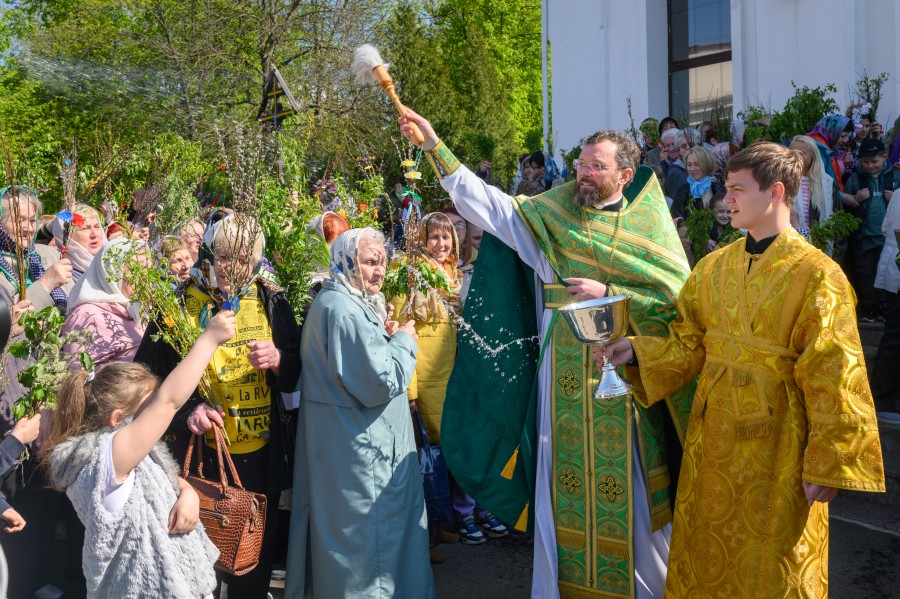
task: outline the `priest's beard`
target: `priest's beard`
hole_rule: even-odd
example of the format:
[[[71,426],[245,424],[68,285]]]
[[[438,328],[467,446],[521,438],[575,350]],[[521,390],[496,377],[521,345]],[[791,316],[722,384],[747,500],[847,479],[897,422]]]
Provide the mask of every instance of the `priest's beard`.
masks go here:
[[[576,205],[583,206],[593,206],[609,200],[615,195],[618,190],[618,186],[615,180],[604,180],[600,182],[598,187],[584,187],[582,180],[576,180],[575,187],[575,192],[573,196],[573,201]]]

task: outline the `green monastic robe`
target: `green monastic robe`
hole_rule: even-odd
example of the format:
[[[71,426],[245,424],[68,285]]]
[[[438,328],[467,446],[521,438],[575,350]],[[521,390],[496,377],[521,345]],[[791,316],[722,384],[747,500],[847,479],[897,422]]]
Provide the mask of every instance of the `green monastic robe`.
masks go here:
[[[543,359],[551,363],[550,404],[552,458],[551,497],[557,548],[559,593],[563,597],[634,597],[633,472],[637,467],[645,478],[652,529],[656,530],[672,521],[665,433],[667,419],[673,424],[670,442],[682,441],[689,410],[692,385],[681,390],[655,409],[645,410],[628,396],[595,401],[592,395],[600,376],[588,346],[579,343],[555,311],[546,340],[541,338]],[[534,311],[523,288],[536,283],[526,268],[514,266],[503,246],[490,240],[480,253],[464,315],[478,341],[467,340],[464,327],[458,359],[445,404],[442,437],[449,468],[464,489],[495,514],[521,528],[535,518],[528,507],[534,496],[536,457],[537,415],[535,346],[522,343],[507,347],[501,355],[485,355],[485,347],[509,342],[513,332],[527,338],[538,329],[527,323],[517,326],[504,314]],[[546,311],[570,303],[561,279],[578,276],[609,283],[609,294],[630,294],[629,330],[638,335],[665,336],[668,322],[675,316],[674,301],[688,274],[688,264],[658,184],[650,169],[641,168],[625,192],[625,206],[613,211],[578,207],[572,200],[574,184],[563,185],[533,198],[511,198],[514,208],[556,274],[557,283],[541,285],[535,293]],[[519,373],[503,365],[516,363],[516,354],[531,368]],[[464,199],[452,194],[458,210],[466,217]],[[637,443],[642,464],[634,464],[632,446]]]

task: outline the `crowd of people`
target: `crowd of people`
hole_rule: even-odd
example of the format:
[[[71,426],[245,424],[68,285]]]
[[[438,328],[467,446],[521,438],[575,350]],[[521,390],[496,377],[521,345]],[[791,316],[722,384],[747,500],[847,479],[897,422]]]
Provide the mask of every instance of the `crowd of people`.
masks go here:
[[[684,128],[672,117],[641,123],[642,145],[613,130],[586,136],[570,183],[544,151],[522,155],[510,195],[488,183],[490,163],[472,172],[459,163],[426,120],[409,110],[400,130],[412,140],[412,123],[425,135],[423,150],[453,206],[420,217],[408,254],[392,256],[383,230],[353,227],[327,205],[308,228],[329,246],[330,264],[313,276],[309,302],[297,310],[288,303],[267,258],[262,230],[252,217],[217,208],[152,241],[144,223],[106,223],[107,216],[82,203],[69,209],[78,219],[45,218],[38,193],[22,185],[0,189],[0,293],[14,316],[55,305],[66,318],[61,334],[76,333],[63,351],[90,355],[92,368],[72,358],[54,410],[16,419],[12,407],[24,390],[16,377],[29,360],[8,356],[0,400],[5,438],[0,445],[2,544],[9,567],[9,597],[31,597],[62,570],[69,597],[220,597],[265,599],[272,575],[285,576],[287,597],[434,597],[431,565],[444,562],[440,543],[479,545],[517,529],[534,533],[533,596],[697,596],[713,585],[747,597],[762,589],[800,587],[811,597],[827,591],[827,503],[841,489],[884,490],[875,411],[898,411],[900,384],[891,374],[900,359],[900,270],[897,247],[900,211],[890,197],[900,183],[899,122],[886,138],[871,115],[826,115],[807,133],[781,143],[727,140],[709,123]],[[219,551],[200,522],[199,498],[180,468],[197,437],[213,448],[220,429],[243,488],[266,498],[258,565],[242,574],[215,571]],[[557,317],[564,304],[629,296],[629,337],[590,352]],[[128,269],[164,269],[186,320],[200,335],[186,352],[166,338],[170,317],[138,303]],[[503,345],[522,370],[516,383],[471,347],[471,340],[508,342],[510,313],[522,339]],[[635,390],[599,406],[591,395],[604,359],[622,368]],[[423,489],[420,451],[443,446],[446,510]],[[816,226],[842,210],[860,219],[858,230],[818,251],[809,242]],[[856,323],[885,321],[870,394]],[[435,274],[438,285],[384,289],[388,270],[420,265]],[[59,535],[65,536],[64,568],[47,558]],[[206,452],[205,470],[218,471],[213,452]]]

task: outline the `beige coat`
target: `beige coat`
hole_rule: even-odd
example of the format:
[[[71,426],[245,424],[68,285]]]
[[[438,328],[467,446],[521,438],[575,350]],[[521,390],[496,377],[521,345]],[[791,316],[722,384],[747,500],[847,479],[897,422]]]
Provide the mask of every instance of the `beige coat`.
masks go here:
[[[49,292],[36,280],[27,287],[26,295],[35,311],[54,305],[54,301]],[[45,271],[62,258],[59,252],[56,248],[41,244],[35,244],[35,251],[40,255]],[[4,276],[0,276],[0,285],[14,301],[19,301],[15,286]],[[68,295],[74,285],[74,281],[72,281],[61,287]],[[15,272],[17,268],[17,261],[14,257],[6,256]]]

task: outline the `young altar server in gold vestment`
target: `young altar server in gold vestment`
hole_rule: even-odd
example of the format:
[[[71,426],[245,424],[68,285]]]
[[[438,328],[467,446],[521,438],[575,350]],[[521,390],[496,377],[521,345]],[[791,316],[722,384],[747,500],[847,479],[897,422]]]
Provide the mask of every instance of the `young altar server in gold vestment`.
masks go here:
[[[595,350],[595,357],[609,356],[616,365],[629,364],[626,373],[640,402],[651,405],[700,374],[691,412],[676,501],[665,596],[670,598],[729,597],[827,598],[828,576],[828,503],[842,489],[884,492],[883,464],[876,419],[855,317],[855,297],[839,266],[798,234],[790,225],[790,210],[801,180],[802,157],[776,143],[755,143],[727,163],[726,198],[734,227],[747,229],[748,235],[700,260],[678,297],[676,320],[669,325],[669,337],[629,337]]]

